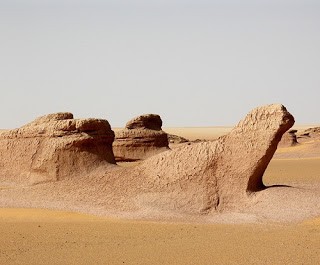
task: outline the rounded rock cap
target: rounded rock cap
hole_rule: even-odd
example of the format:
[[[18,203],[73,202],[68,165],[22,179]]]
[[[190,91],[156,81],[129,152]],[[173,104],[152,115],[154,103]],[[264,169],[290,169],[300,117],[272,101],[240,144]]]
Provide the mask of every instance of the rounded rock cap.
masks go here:
[[[162,121],[160,116],[156,114],[144,114],[146,115],[141,115],[137,117],[134,118],[128,122],[127,123],[125,127],[127,129],[148,129],[160,131],[162,126]]]

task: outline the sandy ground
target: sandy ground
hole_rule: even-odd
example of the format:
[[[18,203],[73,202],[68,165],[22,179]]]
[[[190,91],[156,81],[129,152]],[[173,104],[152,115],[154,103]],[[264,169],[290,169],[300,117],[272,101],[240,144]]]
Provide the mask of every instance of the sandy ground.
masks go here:
[[[199,139],[212,140],[216,139],[221,136],[226,134],[235,126],[217,126],[213,127],[188,127],[180,128],[168,127],[164,127],[163,130],[168,133],[178,135],[183,137],[192,141]],[[300,124],[294,126],[292,129],[295,129],[299,131],[303,131],[309,128],[314,127],[319,127],[320,125],[320,124]]]
[[[285,226],[281,225],[261,225],[185,224],[171,224],[104,219],[80,214],[30,209],[0,209],[1,235],[0,264],[320,264],[320,219],[309,220],[301,224]]]
[[[203,128],[196,127],[176,128],[163,128],[164,131],[170,134],[181,136],[191,141],[193,141],[198,139],[203,140],[203,139],[208,140],[214,140],[223,135],[227,134],[233,127],[222,127],[216,126],[218,127],[201,127]]]
[[[250,223],[232,224],[200,224],[162,223],[109,219],[74,213],[34,209],[0,209],[0,264],[320,264],[320,217],[316,216],[298,223],[272,223],[254,224]],[[320,185],[320,159],[319,150],[312,145],[313,154],[308,156],[310,143],[307,147],[303,146],[279,149],[270,164],[264,176],[264,184],[269,185]],[[212,129],[204,128],[198,131],[194,128],[181,128],[174,131],[166,131],[191,139],[214,139],[230,129],[219,127],[213,134]]]

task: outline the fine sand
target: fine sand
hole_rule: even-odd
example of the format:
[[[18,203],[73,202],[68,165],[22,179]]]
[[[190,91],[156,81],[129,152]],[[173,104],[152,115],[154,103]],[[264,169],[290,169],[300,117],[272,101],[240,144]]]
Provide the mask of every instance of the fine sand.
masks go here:
[[[180,128],[168,127],[164,127],[163,130],[170,134],[181,136],[191,141],[198,140],[196,139],[205,140],[214,140],[221,136],[226,134],[231,131],[231,129],[235,126],[217,126],[213,127],[184,127]],[[294,125],[292,129],[298,130],[299,131],[303,131],[309,128],[314,127],[320,127],[320,124],[307,124],[301,125],[297,124],[299,125]]]
[[[191,141],[198,140],[196,139],[203,140],[214,140],[223,135],[227,134],[234,127],[230,126],[226,127],[217,126],[215,127],[201,127],[203,128],[195,127],[175,128],[164,128],[163,130],[168,133],[176,135],[181,136]]]
[[[76,213],[53,211],[42,209],[15,209],[1,208],[0,213],[0,245],[0,264],[320,264],[320,216],[311,214],[312,218],[290,222],[271,222],[255,223],[251,221],[231,224],[221,223],[208,224],[192,223],[162,223],[105,218]],[[296,147],[279,149],[270,164],[264,176],[264,183],[268,186],[277,185],[300,186],[320,187],[320,153],[317,141],[307,143]],[[167,132],[185,137],[191,140],[202,139],[212,140],[229,131],[229,127],[217,128],[187,128],[165,129]],[[121,166],[133,166],[129,162]]]
[[[256,225],[240,224],[236,225],[214,224],[169,224],[105,219],[101,219],[79,214],[26,209],[0,209],[1,237],[0,264],[142,264],[274,264],[320,264],[320,219],[309,220],[301,224],[287,226],[279,225]]]

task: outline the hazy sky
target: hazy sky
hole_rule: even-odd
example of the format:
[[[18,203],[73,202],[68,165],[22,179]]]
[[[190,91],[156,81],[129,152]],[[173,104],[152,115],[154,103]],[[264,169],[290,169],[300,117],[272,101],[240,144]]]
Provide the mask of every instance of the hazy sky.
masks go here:
[[[123,126],[132,117],[146,113],[156,113],[161,115],[165,126],[202,126],[233,125],[255,106],[277,102],[284,104],[295,117],[297,123],[320,123],[320,0],[302,0],[133,0],[0,0],[0,128],[11,128],[19,126],[41,115],[61,111],[71,111],[78,117],[88,117],[105,118],[115,127]]]

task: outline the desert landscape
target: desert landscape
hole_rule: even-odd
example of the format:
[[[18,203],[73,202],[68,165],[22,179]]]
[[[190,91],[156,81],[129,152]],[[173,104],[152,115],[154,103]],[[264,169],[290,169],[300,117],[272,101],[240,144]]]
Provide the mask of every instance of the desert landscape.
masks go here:
[[[120,265],[245,265],[249,264],[284,265],[320,265],[320,115],[319,108],[320,88],[320,0],[293,1],[285,0],[199,0],[195,1],[173,0],[0,0],[1,55],[0,59],[0,265],[84,264]]]
[[[162,128],[161,116],[155,114],[141,115],[130,120],[124,128],[112,128],[106,119],[74,119],[72,113],[60,113],[45,115],[15,130],[1,130],[0,135],[0,207],[1,237],[0,264],[318,264],[320,260],[320,130],[319,124],[307,125],[294,125],[294,117],[280,103],[254,108],[235,127],[181,128]]]

